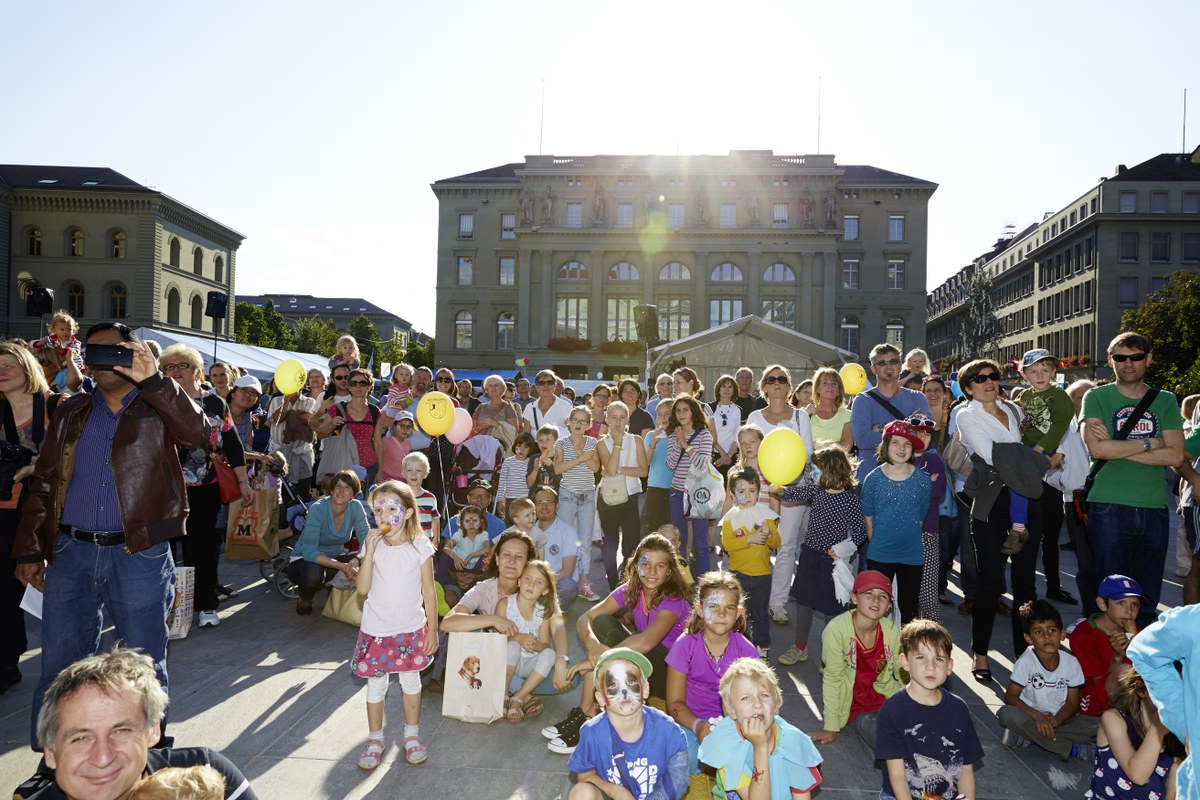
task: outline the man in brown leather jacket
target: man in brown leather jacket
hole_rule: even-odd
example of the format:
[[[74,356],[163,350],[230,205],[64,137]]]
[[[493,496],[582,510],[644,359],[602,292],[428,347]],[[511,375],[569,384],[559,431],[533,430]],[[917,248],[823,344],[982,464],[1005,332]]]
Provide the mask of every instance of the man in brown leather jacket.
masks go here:
[[[174,565],[168,540],[183,535],[188,508],[177,447],[207,447],[212,428],[198,405],[158,371],[157,361],[126,325],[102,322],[88,330],[86,345],[119,345],[132,351],[132,366],[89,367],[96,391],[71,397],[58,405],[32,476],[26,481],[23,513],[12,552],[18,579],[43,591],[41,679],[33,697],[32,726],[35,731],[44,690],[65,666],[98,652],[105,608],[115,624],[117,639],[150,655],[163,688],[168,689],[166,662],[168,635],[166,619],[174,597]]]

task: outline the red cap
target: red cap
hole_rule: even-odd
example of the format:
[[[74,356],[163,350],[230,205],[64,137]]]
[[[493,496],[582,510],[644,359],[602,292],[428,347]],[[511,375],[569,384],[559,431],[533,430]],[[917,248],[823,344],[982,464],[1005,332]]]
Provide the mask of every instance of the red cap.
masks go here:
[[[884,591],[890,598],[892,595],[892,582],[885,575],[878,571],[874,570],[866,570],[859,573],[855,580],[852,590],[853,593],[862,593],[874,589],[878,589]]]

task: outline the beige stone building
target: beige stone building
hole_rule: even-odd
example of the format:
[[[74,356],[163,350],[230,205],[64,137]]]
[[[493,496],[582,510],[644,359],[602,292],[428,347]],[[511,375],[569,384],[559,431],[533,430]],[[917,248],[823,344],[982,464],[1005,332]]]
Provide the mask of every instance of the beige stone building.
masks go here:
[[[532,368],[549,366],[568,377],[637,375],[645,366],[634,315],[639,304],[657,306],[659,339],[668,342],[752,314],[862,355],[875,343],[888,338],[904,348],[923,345],[928,205],[935,183],[868,166],[838,165],[832,155],[782,155],[755,150],[720,156],[529,156],[523,161],[441,180],[431,186],[439,201],[437,350],[439,361],[451,367],[502,367],[527,357]]]
[[[1001,242],[967,269],[983,269],[993,283],[992,301],[1004,335],[997,355],[1003,363],[1033,348],[1045,348],[1060,359],[1060,370],[1068,381],[1082,376],[1108,376],[1104,363],[1107,344],[1119,331],[1121,314],[1164,285],[1168,273],[1200,268],[1200,149],[1189,154],[1161,154],[1131,168],[1120,165],[1111,177],[1103,179],[1056,212],[1046,214],[1042,221]],[[954,337],[962,316],[964,273],[960,272],[931,293],[928,300],[931,357],[937,359],[955,354]]]
[[[120,320],[135,328],[143,326],[192,333],[213,333],[215,321],[220,337],[233,330],[233,303],[229,303],[227,320],[213,320],[204,315],[208,292],[217,290],[233,298],[236,273],[236,253],[244,237],[238,232],[160,192],[139,184],[108,168],[0,165],[0,271],[4,277],[5,335],[33,338],[44,334],[42,319],[26,315],[26,297],[38,285],[54,291],[54,306],[71,312],[83,329],[102,320]]]

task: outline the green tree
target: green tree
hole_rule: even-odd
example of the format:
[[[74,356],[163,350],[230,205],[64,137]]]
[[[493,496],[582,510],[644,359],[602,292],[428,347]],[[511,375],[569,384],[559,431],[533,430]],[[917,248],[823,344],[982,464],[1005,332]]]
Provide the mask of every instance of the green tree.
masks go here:
[[[1126,311],[1121,317],[1121,331],[1137,331],[1149,338],[1153,349],[1151,363],[1146,372],[1146,383],[1173,391],[1181,398],[1189,394],[1200,393],[1200,361],[1196,360],[1200,348],[1200,271],[1178,271],[1167,276],[1167,284],[1160,290],[1150,295],[1142,306]],[[1092,353],[1091,359],[1103,361],[1104,353]],[[1108,343],[1100,343],[1100,347],[1106,347]]]
[[[410,336],[404,360],[415,368],[424,366],[434,370],[435,356],[435,340],[431,337],[422,345],[414,338]]]
[[[328,357],[332,355],[335,349],[338,336],[338,332],[329,321],[314,314],[312,317],[298,320],[294,325],[295,349],[300,352],[315,354]]]
[[[268,326],[262,309],[249,303],[237,302],[235,308],[235,314],[236,322],[234,332],[234,338],[238,343],[260,346],[275,347],[275,336]]]
[[[275,307],[272,300],[268,300],[263,309],[263,316],[266,327],[274,336],[275,344],[270,346],[285,350],[295,350],[295,342],[291,329],[286,319]]]
[[[993,281],[978,267],[968,280],[965,290],[965,313],[960,328],[958,340],[958,354],[960,364],[976,358],[995,358],[1002,336],[1000,326],[996,318],[992,298]]]
[[[360,365],[365,368],[372,362],[372,355],[374,359],[376,368],[380,362],[379,354],[381,344],[380,335],[374,323],[363,314],[361,314],[351,321],[348,333],[356,339],[360,354]]]

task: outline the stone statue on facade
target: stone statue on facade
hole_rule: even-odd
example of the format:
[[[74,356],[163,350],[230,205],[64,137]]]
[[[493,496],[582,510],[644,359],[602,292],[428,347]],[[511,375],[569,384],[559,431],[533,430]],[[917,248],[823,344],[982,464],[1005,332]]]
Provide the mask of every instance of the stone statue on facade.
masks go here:
[[[542,203],[542,222],[544,225],[553,226],[554,222],[554,206],[556,197],[551,186],[547,184],[545,193]]]
[[[837,205],[837,200],[836,191],[831,187],[826,193],[824,203],[825,203],[826,225],[832,228],[835,224],[838,210]]]
[[[813,228],[815,203],[810,193],[803,193],[800,198],[801,214],[805,227]]]
[[[606,207],[606,197],[602,186],[598,183],[593,194],[592,203],[594,222],[594,227],[602,227],[605,221]]]
[[[708,214],[709,199],[706,190],[702,188],[696,200],[697,214],[697,227],[706,227],[708,224],[707,214]]]
[[[534,221],[533,217],[534,201],[533,192],[526,187],[521,197],[520,204],[520,209],[523,226],[532,225]]]

